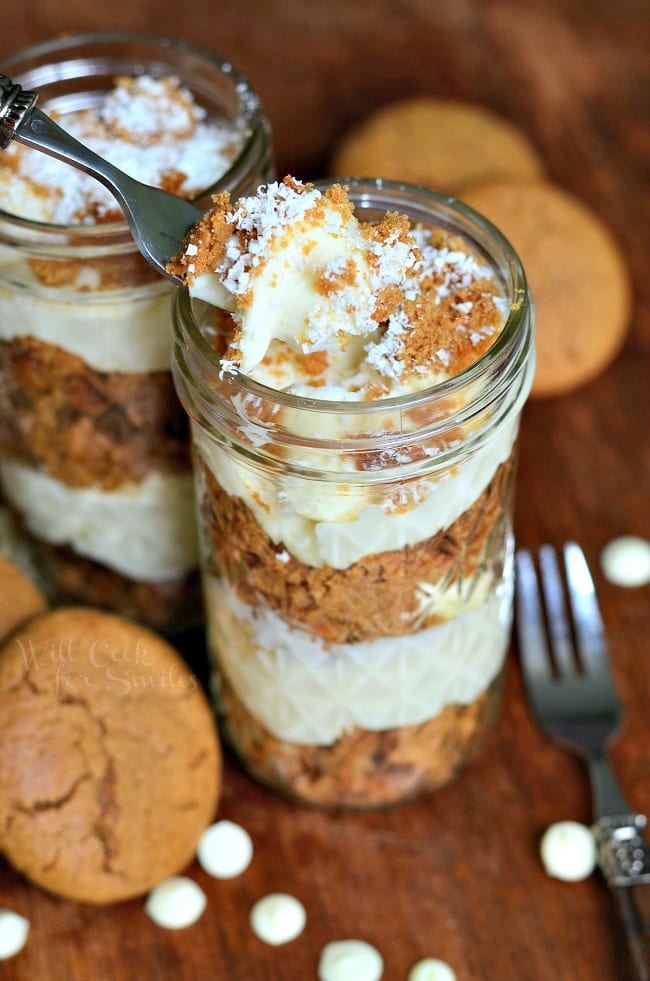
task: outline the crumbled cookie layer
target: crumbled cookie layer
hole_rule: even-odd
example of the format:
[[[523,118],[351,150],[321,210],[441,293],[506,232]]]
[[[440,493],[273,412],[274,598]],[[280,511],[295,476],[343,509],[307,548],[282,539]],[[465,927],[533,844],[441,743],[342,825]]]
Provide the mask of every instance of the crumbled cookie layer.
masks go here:
[[[66,546],[56,546],[41,540],[30,539],[34,560],[53,594],[60,603],[78,603],[118,613],[165,632],[177,631],[200,619],[201,613],[201,594],[198,570],[194,569],[184,576],[169,581],[137,581],[124,576],[102,564],[82,556]]]
[[[143,258],[139,253],[126,253],[122,255],[107,255],[97,259],[72,257],[61,258],[49,257],[33,257],[29,259],[29,268],[41,285],[53,289],[71,288],[78,293],[131,289],[159,282],[159,274]]]
[[[142,481],[150,472],[179,473],[189,469],[187,418],[176,397],[170,373],[164,371],[145,373],[99,372],[92,369],[79,357],[51,344],[27,336],[0,342],[0,380],[5,406],[0,416],[0,450],[7,456],[40,468],[56,479],[75,487],[97,486],[111,491],[128,481]]]
[[[197,459],[205,489],[201,507],[217,569],[225,577],[243,602],[253,605],[261,603],[329,643],[347,643],[412,632],[439,622],[439,617],[422,609],[422,583],[448,586],[471,579],[483,562],[489,561],[486,542],[504,537],[499,531],[509,511],[515,465],[515,453],[500,467],[484,492],[450,527],[411,547],[369,555],[343,570],[310,567],[287,554],[282,543],[274,545],[244,502],[223,492],[210,470]]]
[[[369,808],[400,803],[432,792],[454,779],[461,768],[479,754],[497,717],[501,701],[502,679],[500,675],[473,703],[466,706],[448,705],[439,715],[425,723],[376,732],[359,730],[349,732],[330,747],[296,745],[282,741],[271,735],[248,711],[225,680],[220,679],[218,695],[224,718],[225,733],[254,777],[302,803],[332,807]]]

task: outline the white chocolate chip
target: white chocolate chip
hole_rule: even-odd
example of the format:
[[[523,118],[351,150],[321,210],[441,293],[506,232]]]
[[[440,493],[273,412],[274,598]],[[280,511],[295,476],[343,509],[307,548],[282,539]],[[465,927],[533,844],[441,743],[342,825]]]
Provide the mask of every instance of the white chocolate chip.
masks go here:
[[[227,879],[240,875],[250,864],[253,853],[252,841],[245,829],[230,821],[222,820],[208,827],[201,836],[198,843],[197,856],[202,868],[209,874],[217,878]]]
[[[635,587],[647,584],[650,580],[650,542],[638,536],[627,535],[615,538],[604,547],[600,557],[602,570],[607,579],[614,584],[629,587]]]
[[[454,972],[448,964],[440,959],[430,958],[425,958],[413,965],[408,974],[407,981],[456,981],[456,976]]]
[[[15,912],[5,909],[0,909],[0,960],[7,959],[17,954],[25,945],[30,925],[28,920]]]
[[[383,974],[383,960],[378,950],[366,942],[358,940],[344,940],[328,943],[322,950],[318,966],[318,975],[319,981],[379,981]]]
[[[567,881],[578,881],[588,877],[594,870],[596,863],[596,847],[593,834],[587,826],[574,821],[563,821],[551,825],[543,835],[540,846],[541,859],[548,875]]]
[[[251,927],[256,936],[263,941],[274,946],[286,943],[296,938],[302,931],[306,922],[306,913],[303,905],[295,898],[289,895],[277,893],[267,895],[255,903],[251,911],[250,918]]]
[[[159,926],[169,929],[180,929],[190,926],[200,918],[206,906],[207,899],[200,887],[191,879],[180,876],[174,876],[162,882],[151,891],[145,903],[145,910],[152,920]]]

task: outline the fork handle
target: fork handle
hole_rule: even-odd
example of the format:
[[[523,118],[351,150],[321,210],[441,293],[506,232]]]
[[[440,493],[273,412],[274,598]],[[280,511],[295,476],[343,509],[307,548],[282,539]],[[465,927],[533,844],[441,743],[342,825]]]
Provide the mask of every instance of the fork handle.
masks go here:
[[[650,981],[650,849],[645,839],[646,819],[642,814],[622,813],[614,816],[600,817],[593,826],[597,849],[598,864],[616,900],[624,929],[630,958],[630,967],[634,967],[634,981]]]
[[[77,168],[101,181],[122,203],[123,194],[120,185],[125,176],[127,183],[133,182],[131,178],[123,174],[109,162],[81,143],[64,130],[52,119],[36,107],[37,93],[24,90],[20,85],[0,73],[0,149],[6,149],[14,138],[29,147],[40,150]]]
[[[634,975],[635,981],[650,981],[650,889],[643,885],[638,887],[624,886],[618,887],[613,890],[623,925],[629,954],[630,967],[634,969]]]
[[[593,795],[593,810],[598,817],[612,815],[620,815],[629,814],[632,810],[622,793],[617,782],[608,759],[603,753],[595,753],[587,759]]]

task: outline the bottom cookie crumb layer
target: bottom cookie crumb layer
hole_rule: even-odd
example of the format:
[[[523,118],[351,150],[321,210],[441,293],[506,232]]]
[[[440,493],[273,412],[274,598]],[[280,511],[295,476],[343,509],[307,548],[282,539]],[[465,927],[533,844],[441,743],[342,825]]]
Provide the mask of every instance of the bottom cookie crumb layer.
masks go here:
[[[448,705],[435,717],[424,723],[379,731],[351,730],[330,746],[310,746],[287,743],[273,736],[251,715],[226,681],[220,680],[218,698],[224,718],[225,734],[253,777],[301,803],[326,807],[363,809],[394,805],[430,794],[450,782],[467,763],[478,756],[498,716],[501,701],[502,679],[501,673],[475,701],[467,705]]]
[[[82,604],[117,613],[167,633],[182,629],[199,620],[201,613],[201,596],[198,570],[193,570],[175,579],[160,581],[136,581],[92,560],[79,555],[68,547],[33,541],[32,548],[35,564],[47,585],[53,601],[59,604]]]

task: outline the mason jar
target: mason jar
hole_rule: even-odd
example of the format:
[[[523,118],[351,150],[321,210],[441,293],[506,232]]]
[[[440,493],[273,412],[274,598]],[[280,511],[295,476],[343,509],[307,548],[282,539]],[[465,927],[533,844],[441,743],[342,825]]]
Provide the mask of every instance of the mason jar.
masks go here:
[[[519,416],[531,384],[533,365],[533,311],[520,261],[498,230],[462,203],[424,189],[386,182],[350,181],[349,195],[360,219],[373,223],[386,212],[405,213],[413,225],[449,230],[482,256],[501,285],[507,317],[499,337],[481,357],[455,377],[413,394],[367,402],[319,400],[269,388],[242,374],[222,371],[210,340],[211,309],[180,290],[176,296],[173,368],[177,390],[191,420],[208,634],[214,691],[225,733],[251,773],[262,782],[308,804],[362,808],[393,804],[433,791],[450,781],[481,748],[498,711],[504,660],[509,645],[513,586],[512,506]]]
[[[172,336],[170,297],[174,287],[155,274],[138,253],[124,221],[69,225],[39,222],[0,210],[0,483],[3,495],[32,545],[34,561],[53,600],[88,603],[117,611],[164,630],[190,622],[201,610],[193,495],[186,417],[176,398],[170,370]],[[237,148],[227,170],[198,196],[197,203],[207,207],[214,192],[228,190],[235,196],[251,192],[272,174],[269,130],[254,92],[234,67],[205,51],[168,38],[121,33],[69,36],[27,48],[2,63],[1,70],[26,89],[39,91],[39,104],[63,114],[94,107],[119,75],[178,79],[210,119],[231,119],[238,132]]]

